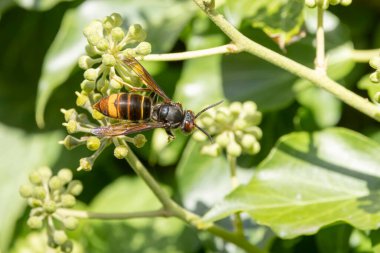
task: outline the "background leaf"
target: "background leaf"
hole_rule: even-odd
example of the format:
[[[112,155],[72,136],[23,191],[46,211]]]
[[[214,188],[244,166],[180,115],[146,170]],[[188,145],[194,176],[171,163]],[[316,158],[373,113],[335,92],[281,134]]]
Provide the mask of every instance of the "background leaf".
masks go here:
[[[300,235],[316,233],[323,226],[339,221],[344,221],[360,229],[377,229],[380,218],[378,201],[380,186],[380,159],[377,155],[380,151],[380,145],[357,133],[343,128],[336,128],[314,133],[294,133],[283,137],[269,156],[259,167],[249,184],[242,186],[226,197],[225,201],[216,206],[206,215],[206,219],[216,220],[239,210],[247,211],[256,222],[269,226],[282,238],[293,238]]]
[[[2,218],[0,222],[1,231],[0,236],[0,249],[5,252],[12,236],[12,233],[15,228],[16,221],[22,213],[26,204],[24,199],[19,196],[18,191],[21,184],[27,183],[27,176],[29,172],[41,166],[52,165],[58,157],[61,148],[57,143],[62,137],[61,133],[55,132],[29,135],[22,131],[4,126],[0,123],[0,140],[1,144],[0,149],[0,202],[0,214]]]

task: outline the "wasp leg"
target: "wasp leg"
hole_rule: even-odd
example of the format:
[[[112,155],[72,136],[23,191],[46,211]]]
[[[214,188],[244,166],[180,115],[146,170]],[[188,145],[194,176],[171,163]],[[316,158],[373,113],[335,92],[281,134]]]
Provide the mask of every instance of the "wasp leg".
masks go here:
[[[168,136],[168,142],[170,142],[174,140],[175,138],[175,136],[170,129],[171,128],[165,128],[165,130]]]

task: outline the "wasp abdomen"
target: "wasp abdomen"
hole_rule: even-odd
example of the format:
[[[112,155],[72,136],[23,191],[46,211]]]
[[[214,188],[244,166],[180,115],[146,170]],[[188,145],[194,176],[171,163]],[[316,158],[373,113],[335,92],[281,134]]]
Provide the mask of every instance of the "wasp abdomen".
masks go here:
[[[93,107],[100,112],[105,116],[117,119],[123,119],[133,121],[137,121],[146,120],[150,119],[151,113],[152,102],[150,98],[142,95],[129,93],[117,93],[103,98],[98,102]]]

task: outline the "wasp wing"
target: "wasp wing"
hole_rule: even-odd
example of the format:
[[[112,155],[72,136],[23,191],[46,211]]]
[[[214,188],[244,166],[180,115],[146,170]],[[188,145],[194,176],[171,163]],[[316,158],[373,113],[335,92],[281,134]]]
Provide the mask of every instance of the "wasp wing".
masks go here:
[[[171,100],[159,86],[148,72],[135,58],[131,57],[124,57],[122,60],[132,71],[138,75],[147,87],[148,87],[161,97],[163,98],[164,102],[170,102]]]
[[[103,137],[106,136],[112,137],[114,136],[127,135],[140,132],[147,131],[153,129],[160,128],[164,128],[165,124],[164,123],[156,122],[146,122],[142,123],[129,123],[105,126],[92,129],[92,134]]]

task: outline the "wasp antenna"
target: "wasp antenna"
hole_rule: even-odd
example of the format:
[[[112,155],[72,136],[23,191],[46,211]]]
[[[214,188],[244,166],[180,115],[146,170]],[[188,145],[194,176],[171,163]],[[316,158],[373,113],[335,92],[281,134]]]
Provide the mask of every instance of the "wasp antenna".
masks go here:
[[[208,106],[207,107],[203,109],[199,112],[196,114],[195,119],[203,113],[211,108],[212,108],[224,102],[224,100],[222,100],[218,102]],[[198,128],[200,129],[199,126]]]
[[[194,124],[197,129],[198,129],[208,137],[211,143],[214,143],[212,138],[208,132],[207,132],[196,124]]]

